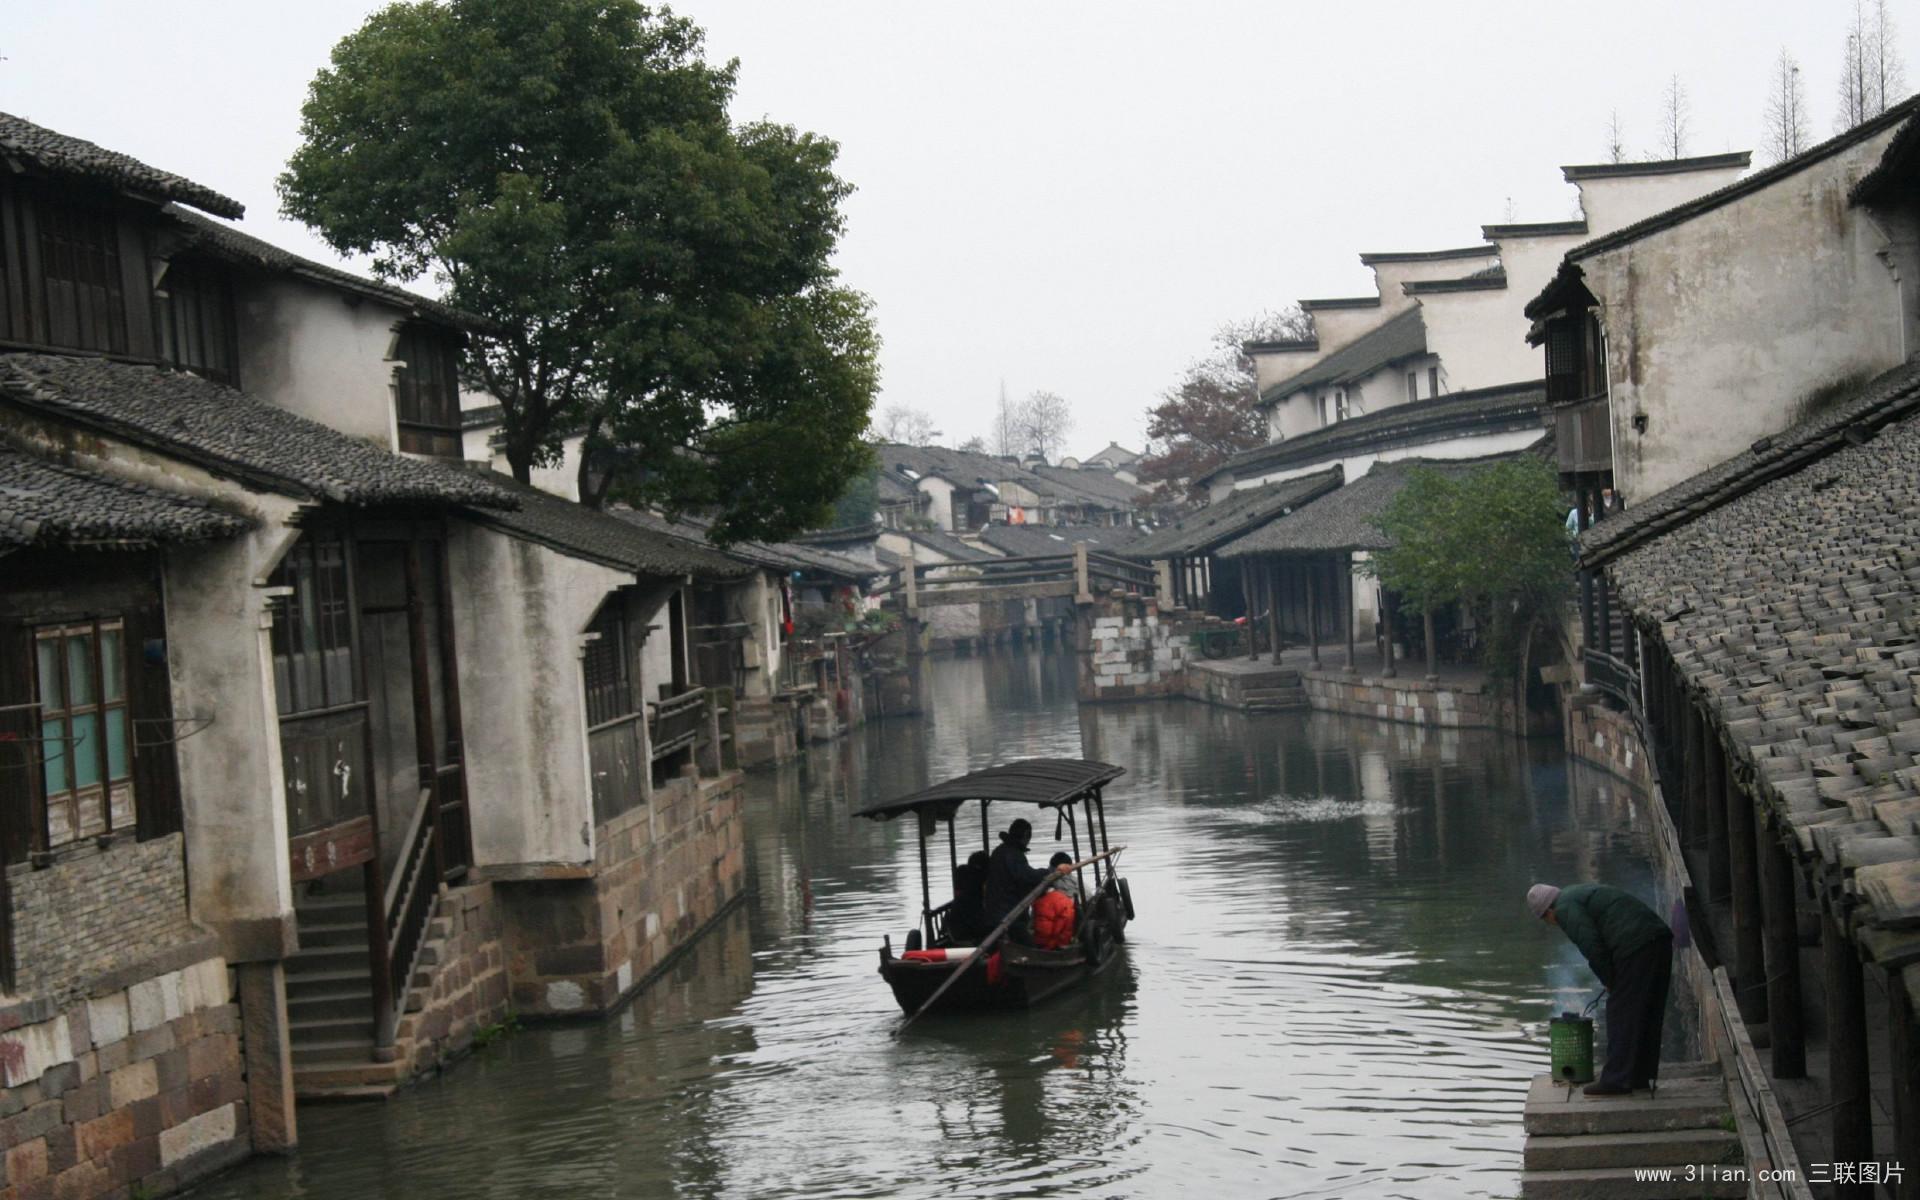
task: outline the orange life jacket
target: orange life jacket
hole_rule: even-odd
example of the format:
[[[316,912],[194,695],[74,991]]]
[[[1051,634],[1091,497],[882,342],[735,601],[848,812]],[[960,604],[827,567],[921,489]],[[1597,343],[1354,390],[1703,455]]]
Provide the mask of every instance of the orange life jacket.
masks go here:
[[[1039,948],[1053,950],[1063,948],[1073,941],[1076,910],[1074,900],[1062,891],[1051,889],[1032,905],[1034,944]]]

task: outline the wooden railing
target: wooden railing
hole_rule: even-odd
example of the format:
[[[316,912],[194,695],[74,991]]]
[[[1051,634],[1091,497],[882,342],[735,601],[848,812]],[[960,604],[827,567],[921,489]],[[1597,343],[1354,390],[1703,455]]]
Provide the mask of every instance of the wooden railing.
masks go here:
[[[1734,988],[1726,966],[1715,966],[1712,972],[1716,1040],[1722,1043],[1721,1065],[1726,1075],[1731,1100],[1736,1100],[1736,1123],[1748,1175],[1749,1195],[1787,1200],[1813,1200],[1788,1123],[1774,1093],[1772,1083],[1761,1064],[1744,1021],[1740,1017]],[[1752,1125],[1739,1121],[1739,1116],[1752,1116]]]
[[[889,581],[869,594],[878,597],[906,595],[913,604],[938,604],[944,594],[963,594],[990,587],[1031,586],[1037,590],[1056,589],[1061,596],[1115,588],[1133,592],[1152,592],[1156,582],[1152,567],[1079,547],[1070,552],[1049,555],[1005,557],[967,562],[913,563],[892,573]]]
[[[665,757],[697,746],[707,722],[707,691],[703,688],[693,688],[679,695],[650,704],[648,718],[652,760],[656,762]]]
[[[434,787],[423,787],[383,897],[384,923],[373,949],[377,1044],[385,1047],[392,1044],[437,898],[443,872],[437,847],[440,822]]]

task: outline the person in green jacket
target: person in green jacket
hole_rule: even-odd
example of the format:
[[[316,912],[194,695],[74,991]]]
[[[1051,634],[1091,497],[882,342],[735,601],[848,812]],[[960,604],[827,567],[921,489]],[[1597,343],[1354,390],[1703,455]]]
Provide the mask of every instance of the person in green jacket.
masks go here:
[[[1561,929],[1581,952],[1606,989],[1607,1058],[1598,1078],[1583,1090],[1593,1096],[1624,1095],[1633,1090],[1651,1087],[1658,1074],[1662,1026],[1671,977],[1672,933],[1660,916],[1638,899],[1620,889],[1600,884],[1579,884],[1562,889],[1548,884],[1535,884],[1528,892],[1527,903],[1535,916]]]

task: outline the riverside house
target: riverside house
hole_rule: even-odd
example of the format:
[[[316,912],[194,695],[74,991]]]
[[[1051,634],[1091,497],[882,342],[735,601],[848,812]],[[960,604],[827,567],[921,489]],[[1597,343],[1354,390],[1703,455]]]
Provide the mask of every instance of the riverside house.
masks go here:
[[[241,206],[211,189],[84,141],[0,114],[0,385],[0,811],[0,1050],[9,1187],[78,1196],[166,1192],[243,1155],[296,1144],[294,1095],[379,1095],[464,1049],[479,1028],[506,1015],[593,1012],[616,1002],[738,895],[744,874],[735,774],[722,768],[724,736],[704,690],[661,695],[647,674],[668,599],[698,573],[734,568],[718,555],[518,486],[463,463],[454,351],[486,326],[436,302],[290,255],[224,224]]]

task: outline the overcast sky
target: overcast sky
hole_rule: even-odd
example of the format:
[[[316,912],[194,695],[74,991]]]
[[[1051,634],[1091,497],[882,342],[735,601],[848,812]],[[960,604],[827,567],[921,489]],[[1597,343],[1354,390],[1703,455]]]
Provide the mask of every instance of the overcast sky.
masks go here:
[[[984,432],[999,391],[1055,390],[1071,400],[1077,421],[1069,449],[1086,455],[1113,439],[1139,449],[1146,409],[1224,321],[1307,297],[1358,294],[1372,287],[1357,252],[1471,245],[1485,221],[1567,219],[1575,200],[1557,166],[1603,158],[1609,112],[1617,109],[1635,157],[1653,150],[1665,81],[1678,73],[1690,98],[1689,154],[1757,147],[1770,68],[1784,45],[1802,64],[1815,141],[1830,135],[1850,0],[1458,0],[1028,3],[873,0],[698,0],[675,7],[708,29],[710,57],[742,60],[736,117],[779,119],[839,140],[842,174],[857,186],[840,263],[847,281],[874,296],[884,347],[881,403],[928,409],[951,443]],[[279,218],[271,183],[295,145],[304,88],[335,42],[381,5],[345,0],[16,3],[0,30],[0,108],[176,171],[244,201],[249,231],[315,257],[332,257],[306,229]],[[1905,60],[1920,64],[1920,0],[1892,0]]]

